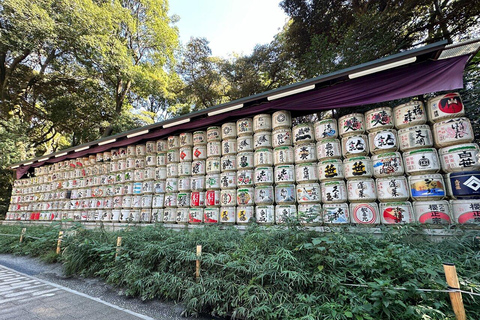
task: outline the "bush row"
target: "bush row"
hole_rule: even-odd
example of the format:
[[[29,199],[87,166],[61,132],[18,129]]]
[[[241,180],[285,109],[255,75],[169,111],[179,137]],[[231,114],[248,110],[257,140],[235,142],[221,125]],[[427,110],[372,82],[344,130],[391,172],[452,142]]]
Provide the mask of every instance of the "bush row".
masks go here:
[[[304,230],[292,224],[289,228],[250,226],[244,234],[233,228],[222,230],[216,227],[176,231],[157,225],[145,227],[132,227],[118,232],[107,232],[103,229],[87,230],[76,224],[76,234],[66,236],[62,245],[62,254],[58,259],[64,266],[65,274],[104,278],[107,282],[122,288],[127,295],[145,299],[165,299],[184,302],[188,314],[207,313],[224,317],[258,319],[455,319],[447,293],[418,291],[417,288],[446,289],[442,262],[455,263],[464,290],[480,293],[480,250],[474,231],[463,231],[461,237],[450,237],[440,242],[434,242],[419,234],[414,225],[385,230],[382,236],[374,236],[368,233],[349,233],[341,228],[332,233],[321,233]],[[38,256],[50,262],[56,261],[55,248],[60,224],[49,227],[28,227],[26,240],[20,245],[17,237],[0,236],[0,252]],[[480,319],[480,297],[463,294],[463,298],[469,319]],[[195,279],[196,244],[202,245],[201,278]],[[21,226],[0,226],[0,233],[20,234]],[[120,235],[124,241],[116,260],[116,239]]]

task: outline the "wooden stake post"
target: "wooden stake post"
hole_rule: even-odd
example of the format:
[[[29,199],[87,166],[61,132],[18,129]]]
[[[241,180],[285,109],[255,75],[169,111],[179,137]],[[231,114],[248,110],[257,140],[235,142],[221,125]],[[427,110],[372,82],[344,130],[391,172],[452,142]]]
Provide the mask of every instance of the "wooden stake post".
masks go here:
[[[63,231],[59,231],[59,234],[57,244],[56,253],[57,255],[60,254],[61,250],[61,244],[63,236]]]
[[[467,320],[466,315],[463,303],[461,292],[450,292],[449,294],[454,312],[457,320]],[[456,270],[455,265],[451,263],[444,263],[443,265],[446,279],[449,289],[455,289],[459,290],[460,286]]]
[[[20,237],[19,242],[22,243],[26,232],[26,228],[22,228]]]
[[[115,260],[117,260],[118,254],[119,254],[122,243],[122,237],[117,237],[116,251],[115,256]]]
[[[199,257],[200,259],[202,251],[202,247],[201,245],[197,245],[196,256],[197,256],[196,263],[196,278],[197,282],[200,276],[200,262]]]

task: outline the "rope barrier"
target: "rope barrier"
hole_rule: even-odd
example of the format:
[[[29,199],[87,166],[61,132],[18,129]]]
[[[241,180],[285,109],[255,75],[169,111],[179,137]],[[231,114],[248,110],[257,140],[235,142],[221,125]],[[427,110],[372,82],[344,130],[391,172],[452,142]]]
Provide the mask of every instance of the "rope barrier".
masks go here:
[[[458,292],[467,294],[475,296],[480,296],[480,293],[476,293],[459,289],[458,288],[440,289],[429,289],[417,288],[413,290],[424,292],[438,292],[447,293]],[[354,284],[340,283],[340,285],[355,287],[359,287],[370,288],[371,286],[363,284]],[[399,291],[407,291],[411,289],[400,287],[392,287],[391,289]]]
[[[26,238],[30,238],[40,240],[45,238],[31,236],[27,234],[23,236]],[[6,236],[19,237],[19,235],[15,234],[0,234],[0,236]],[[53,239],[51,240],[55,240],[57,239]]]

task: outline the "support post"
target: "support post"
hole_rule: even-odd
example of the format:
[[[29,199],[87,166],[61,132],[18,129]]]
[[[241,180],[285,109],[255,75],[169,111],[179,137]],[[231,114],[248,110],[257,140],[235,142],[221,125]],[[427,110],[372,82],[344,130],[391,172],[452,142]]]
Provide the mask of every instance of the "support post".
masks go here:
[[[117,237],[116,251],[115,256],[115,260],[117,260],[118,255],[120,251],[122,243],[122,237]]]
[[[63,236],[63,231],[59,231],[59,234],[57,244],[56,253],[57,255],[60,254],[61,250],[61,244]]]
[[[20,237],[19,242],[22,243],[26,232],[26,228],[22,228]]]
[[[202,247],[201,245],[197,245],[196,252],[197,259],[196,260],[196,280],[197,282],[200,276],[200,259],[202,251]]]
[[[467,320],[465,311],[461,292],[450,292],[449,294],[453,310],[455,314],[457,320]],[[449,289],[455,289],[459,290],[460,286],[456,270],[455,265],[451,263],[443,263],[445,274],[447,284]]]

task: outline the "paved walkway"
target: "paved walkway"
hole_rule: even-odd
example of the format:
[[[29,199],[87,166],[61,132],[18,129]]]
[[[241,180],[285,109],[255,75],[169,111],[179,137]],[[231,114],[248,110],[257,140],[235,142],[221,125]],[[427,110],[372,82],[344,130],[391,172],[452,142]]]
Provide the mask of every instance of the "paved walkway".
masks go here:
[[[30,276],[26,275],[3,266],[0,266],[0,320],[48,320],[52,319],[73,320],[153,320],[151,317],[145,316],[116,306],[101,300],[62,286]]]

